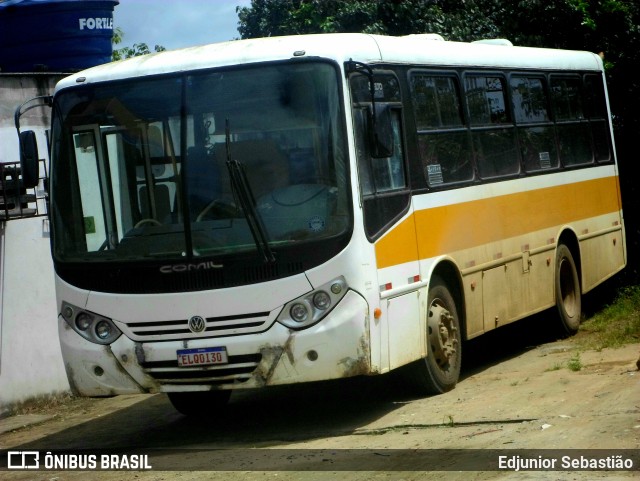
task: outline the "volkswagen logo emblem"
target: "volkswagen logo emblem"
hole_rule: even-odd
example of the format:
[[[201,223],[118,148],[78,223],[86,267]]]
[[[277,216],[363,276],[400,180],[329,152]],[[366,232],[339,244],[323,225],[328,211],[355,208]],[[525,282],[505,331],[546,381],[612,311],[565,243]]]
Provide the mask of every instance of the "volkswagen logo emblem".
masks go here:
[[[206,324],[205,320],[203,317],[199,316],[194,316],[189,319],[188,324],[189,329],[194,333],[199,333],[204,331]]]

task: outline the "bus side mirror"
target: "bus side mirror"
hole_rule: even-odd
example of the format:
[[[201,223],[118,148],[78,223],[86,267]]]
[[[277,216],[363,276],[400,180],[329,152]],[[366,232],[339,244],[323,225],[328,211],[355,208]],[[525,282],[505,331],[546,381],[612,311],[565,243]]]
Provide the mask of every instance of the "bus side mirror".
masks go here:
[[[19,139],[21,172],[24,188],[32,188],[37,186],[39,181],[39,159],[36,136],[34,131],[29,130],[20,132]]]
[[[375,103],[373,105],[374,111],[370,122],[371,136],[371,157],[376,158],[386,158],[393,156],[394,146],[394,140],[391,110],[388,105]]]

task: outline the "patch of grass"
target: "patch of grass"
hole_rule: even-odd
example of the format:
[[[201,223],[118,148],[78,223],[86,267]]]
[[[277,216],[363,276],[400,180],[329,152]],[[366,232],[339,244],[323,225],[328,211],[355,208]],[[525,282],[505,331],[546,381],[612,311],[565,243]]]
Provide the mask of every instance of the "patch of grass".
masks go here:
[[[78,398],[69,392],[60,392],[55,394],[37,396],[29,398],[23,401],[10,404],[4,408],[6,415],[16,415],[35,414],[55,412],[62,406],[67,406]]]
[[[454,419],[452,415],[447,415],[446,417],[446,421],[443,421],[443,425],[447,426],[448,427],[454,427],[455,425]]]
[[[562,369],[563,367],[561,363],[556,363],[551,367],[546,369],[545,372],[557,371],[558,370]]]
[[[567,368],[572,371],[576,372],[581,370],[583,366],[582,365],[580,358],[580,354],[576,352],[576,355],[571,358],[567,363]]]
[[[621,289],[613,303],[587,320],[581,325],[580,330],[589,335],[576,337],[576,341],[582,348],[598,350],[613,347],[620,347],[628,344],[640,342],[640,286],[630,286]]]

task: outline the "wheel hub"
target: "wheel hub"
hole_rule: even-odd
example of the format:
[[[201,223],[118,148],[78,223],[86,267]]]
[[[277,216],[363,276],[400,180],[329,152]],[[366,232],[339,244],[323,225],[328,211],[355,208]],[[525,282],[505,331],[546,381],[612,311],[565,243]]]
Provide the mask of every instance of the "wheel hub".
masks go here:
[[[445,307],[437,304],[433,304],[430,308],[428,320],[428,338],[436,361],[440,366],[448,364],[456,355],[458,347],[458,335],[453,316]]]

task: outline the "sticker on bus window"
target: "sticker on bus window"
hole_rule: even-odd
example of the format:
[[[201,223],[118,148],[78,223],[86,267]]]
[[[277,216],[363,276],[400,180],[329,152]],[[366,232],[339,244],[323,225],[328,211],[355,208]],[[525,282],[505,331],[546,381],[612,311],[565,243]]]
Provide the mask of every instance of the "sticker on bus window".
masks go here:
[[[95,218],[92,216],[91,216],[84,217],[85,234],[96,234]]]
[[[310,230],[315,233],[318,233],[323,231],[325,227],[325,222],[323,218],[319,216],[315,216],[310,219],[309,220],[308,225]]]
[[[375,82],[374,85],[374,95],[375,99],[383,99],[385,98],[384,91],[384,87],[382,83],[383,82]]]
[[[427,173],[428,181],[430,185],[439,184],[443,184],[443,177],[441,168],[440,164],[432,164],[427,166]]]
[[[539,154],[540,166],[543,169],[547,169],[551,168],[551,161],[549,152],[540,152]]]

